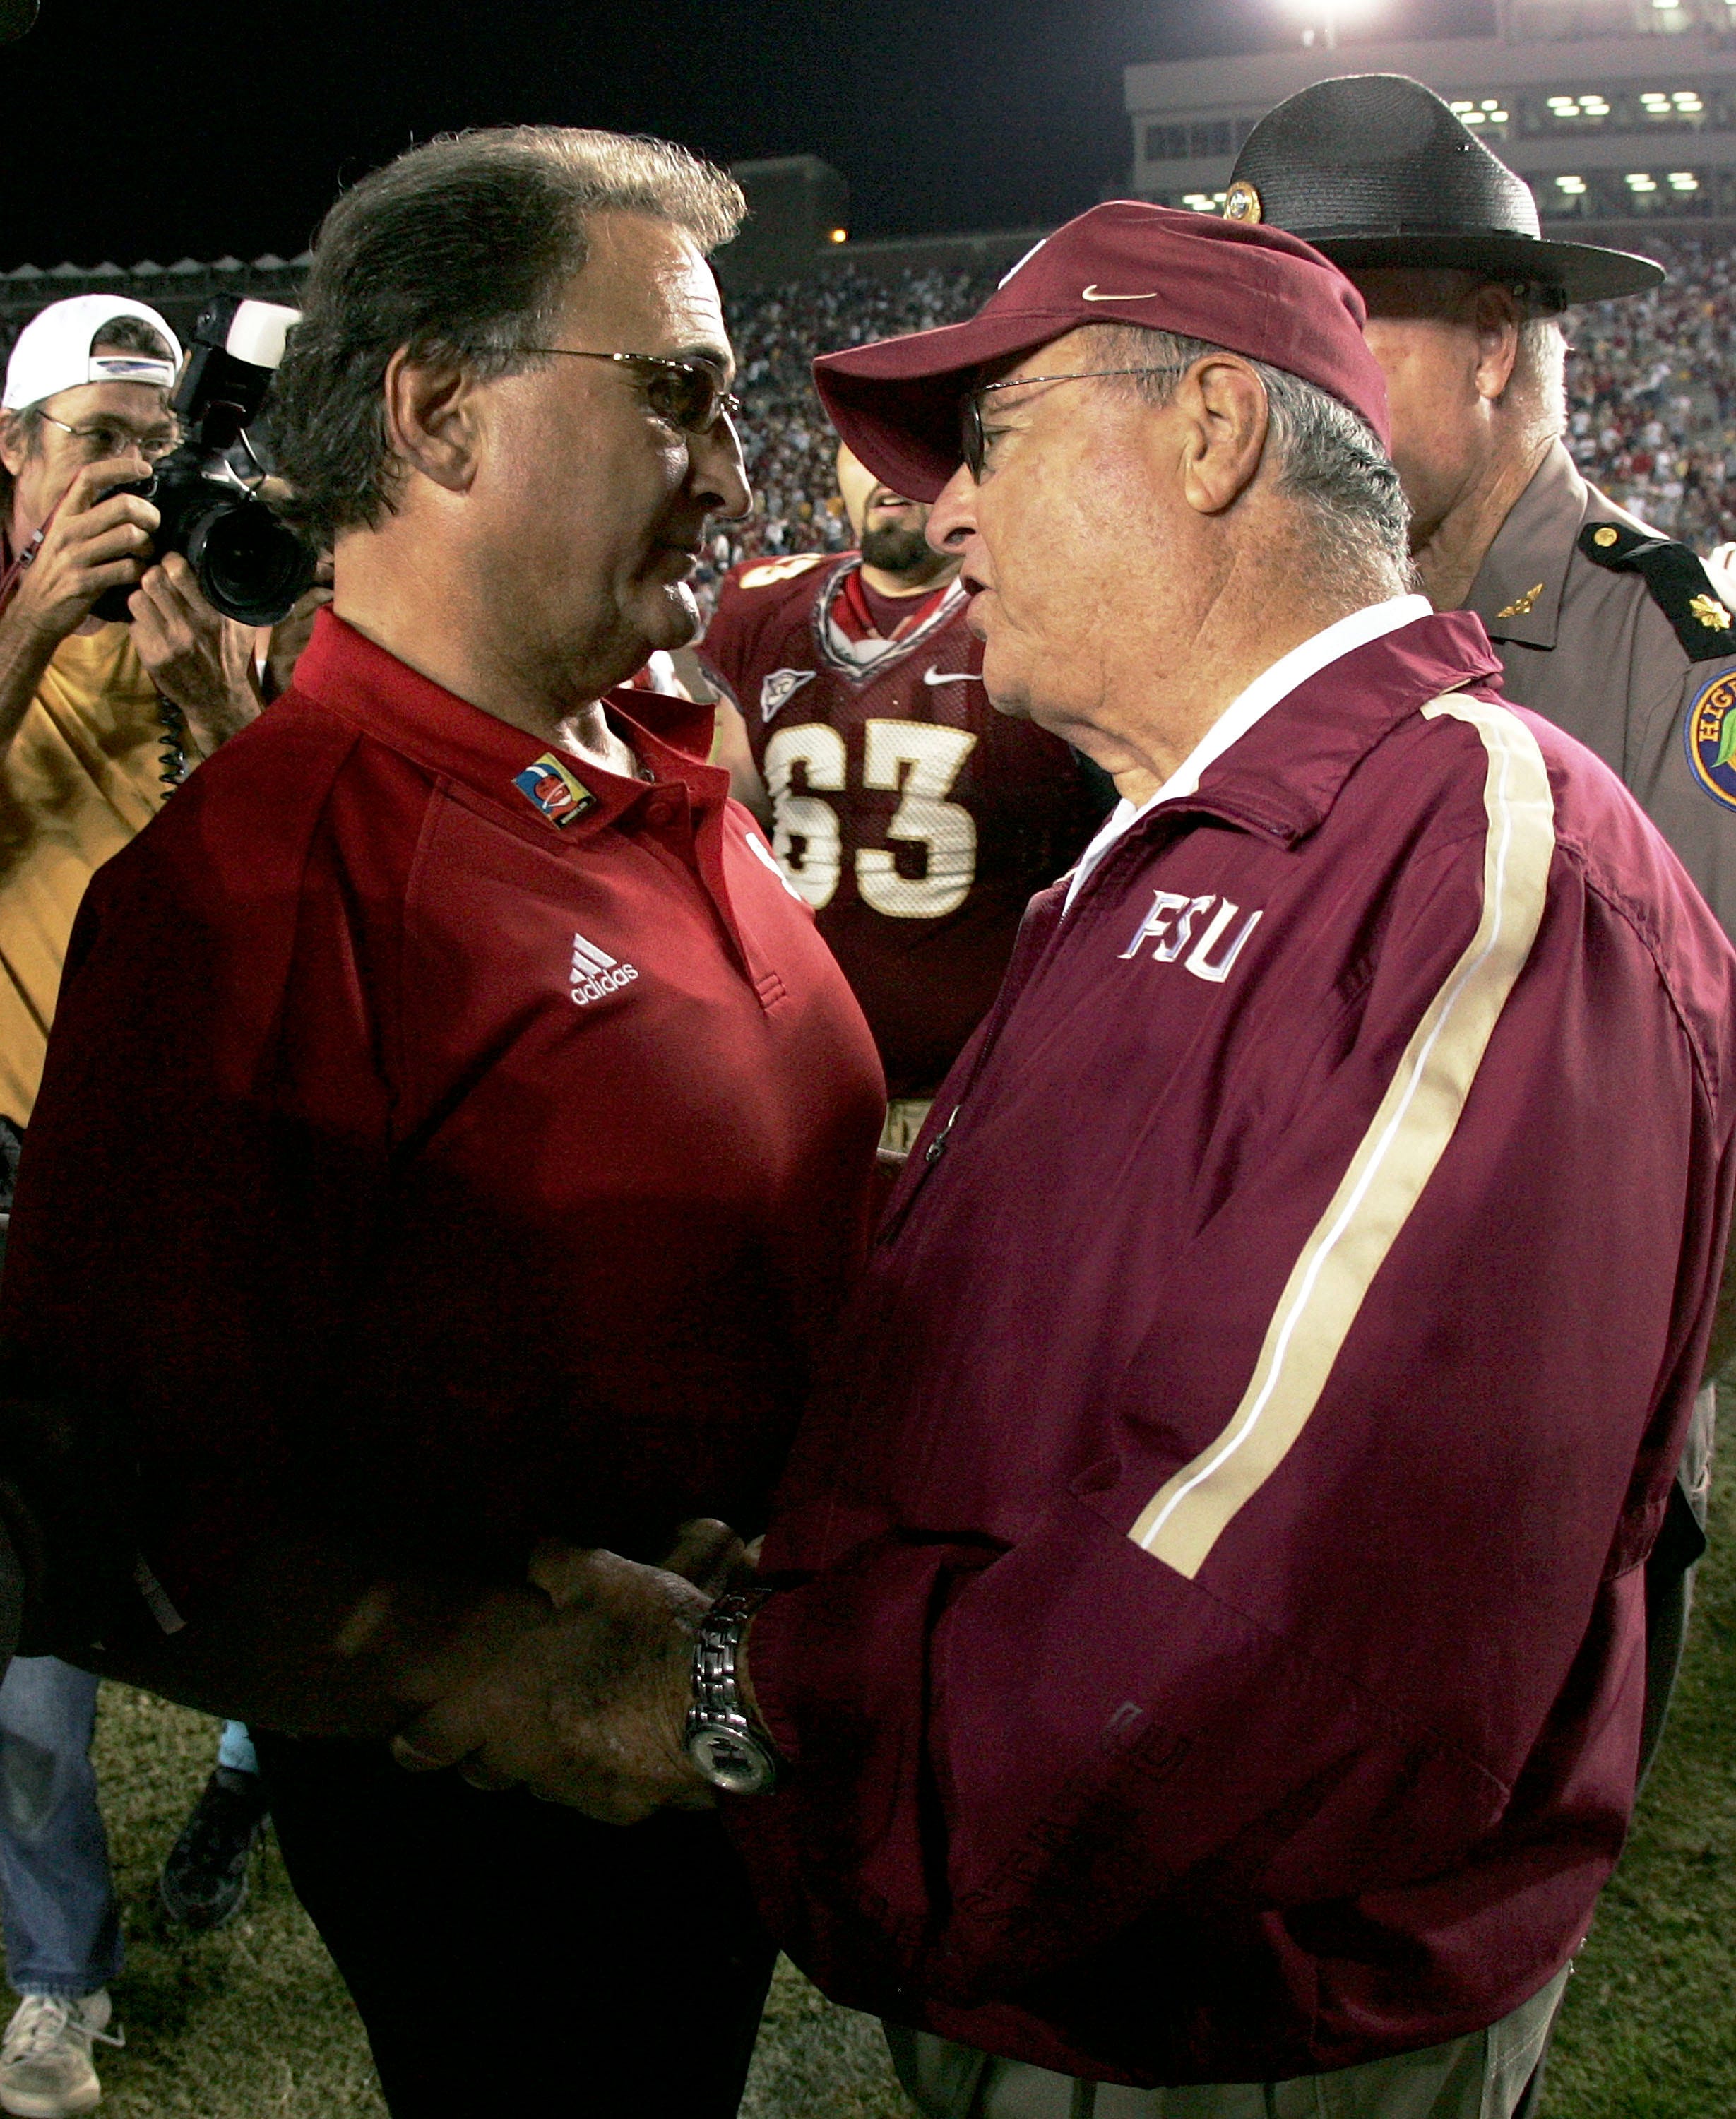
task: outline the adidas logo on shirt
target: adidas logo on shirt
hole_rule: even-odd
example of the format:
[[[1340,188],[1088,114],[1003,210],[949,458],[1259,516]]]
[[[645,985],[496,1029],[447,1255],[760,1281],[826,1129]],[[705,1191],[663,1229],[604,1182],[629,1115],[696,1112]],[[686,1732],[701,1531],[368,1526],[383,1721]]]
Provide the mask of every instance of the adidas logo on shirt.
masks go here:
[[[639,972],[631,963],[622,963],[576,932],[573,937],[572,962],[572,998],[576,1005],[586,1006],[637,979]]]

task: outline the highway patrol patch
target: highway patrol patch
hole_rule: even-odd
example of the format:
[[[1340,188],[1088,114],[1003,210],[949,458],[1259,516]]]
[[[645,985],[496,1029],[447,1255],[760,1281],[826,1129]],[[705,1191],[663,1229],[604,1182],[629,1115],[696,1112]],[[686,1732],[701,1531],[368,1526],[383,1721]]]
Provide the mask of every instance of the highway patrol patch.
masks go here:
[[[556,754],[546,753],[515,777],[512,782],[540,812],[558,827],[565,827],[596,805],[596,800]]]
[[[1691,767],[1697,781],[1711,797],[1725,806],[1736,810],[1736,670],[1728,670],[1705,683],[1688,706],[1684,725],[1684,736]]]
[[[762,721],[769,723],[800,688],[812,679],[817,674],[816,670],[783,668],[770,673],[762,681],[760,698]]]

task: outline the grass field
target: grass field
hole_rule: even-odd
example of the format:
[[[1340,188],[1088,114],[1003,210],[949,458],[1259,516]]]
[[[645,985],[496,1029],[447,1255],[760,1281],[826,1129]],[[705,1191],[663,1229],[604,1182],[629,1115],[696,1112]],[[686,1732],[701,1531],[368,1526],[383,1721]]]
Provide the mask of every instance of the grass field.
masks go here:
[[[354,2013],[268,1845],[256,1862],[252,1899],[232,1929],[215,1936],[185,1937],[163,1921],[154,1892],[157,1866],[214,1760],[215,1724],[123,1689],[105,1687],[97,1741],[98,1764],[128,1936],[130,1966],[114,1991],[128,2047],[102,2058],[105,2114],[132,2119],[384,2119]],[[1665,1744],[1628,1850],[1572,1983],[1550,2068],[1545,2119],[1728,2119],[1736,2109],[1736,1484],[1727,1476],[1716,1504],[1718,1541],[1703,1574],[1688,1660]],[[745,2106],[748,2119],[909,2119],[873,2024],[826,2003],[786,1964],[780,1967]],[[454,2011],[468,1999],[454,1971]]]

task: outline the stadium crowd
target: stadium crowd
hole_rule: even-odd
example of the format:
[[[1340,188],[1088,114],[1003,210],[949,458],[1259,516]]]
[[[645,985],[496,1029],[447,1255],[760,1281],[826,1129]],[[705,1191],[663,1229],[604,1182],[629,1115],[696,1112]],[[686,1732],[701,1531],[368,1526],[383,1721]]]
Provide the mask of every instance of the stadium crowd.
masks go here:
[[[1729,355],[1736,318],[1736,260],[1729,248],[1711,240],[1686,237],[1651,245],[1670,273],[1654,291],[1584,308],[1574,321],[1569,372],[1571,448],[1582,471],[1616,499],[1660,529],[1701,549],[1736,536],[1736,512],[1727,488],[1736,471],[1736,373]]]

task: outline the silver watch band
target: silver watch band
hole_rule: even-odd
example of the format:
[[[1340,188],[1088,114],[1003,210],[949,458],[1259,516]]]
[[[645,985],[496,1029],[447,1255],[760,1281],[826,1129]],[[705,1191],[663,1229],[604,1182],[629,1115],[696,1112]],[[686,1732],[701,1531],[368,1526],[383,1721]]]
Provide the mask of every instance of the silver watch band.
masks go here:
[[[692,1698],[686,1720],[684,1741],[690,1757],[706,1779],[725,1792],[744,1795],[766,1792],[776,1784],[777,1768],[775,1755],[748,1720],[740,1693],[737,1658],[741,1641],[753,1616],[771,1593],[764,1590],[731,1593],[717,1600],[701,1622],[695,1642],[692,1672]]]

